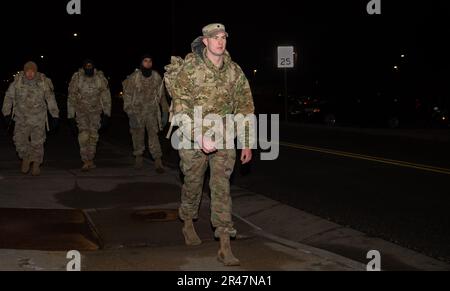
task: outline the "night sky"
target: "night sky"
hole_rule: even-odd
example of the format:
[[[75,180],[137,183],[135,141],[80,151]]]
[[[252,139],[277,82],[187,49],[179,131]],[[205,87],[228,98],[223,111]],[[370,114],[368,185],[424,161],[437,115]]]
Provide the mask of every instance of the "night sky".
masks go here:
[[[0,59],[1,91],[7,86],[6,80],[23,67],[23,63],[31,58],[40,65],[40,70],[53,79],[57,92],[67,92],[66,83],[84,58],[92,58],[110,79],[113,92],[120,91],[120,82],[138,66],[140,56],[148,51],[155,56],[155,67],[161,72],[172,54],[184,56],[190,49],[190,42],[201,33],[201,28],[211,22],[221,22],[225,24],[230,35],[228,48],[234,60],[240,64],[251,81],[256,93],[275,94],[281,90],[282,73],[275,68],[275,52],[278,45],[291,44],[295,46],[299,56],[296,69],[289,72],[290,91],[299,94],[345,95],[349,92],[367,92],[373,90],[392,90],[394,81],[401,85],[404,94],[417,94],[449,97],[448,81],[450,64],[448,38],[450,34],[450,4],[446,1],[382,1],[382,15],[368,15],[366,11],[367,0],[351,1],[323,1],[319,0],[297,1],[256,1],[252,0],[208,1],[110,1],[82,0],[82,16],[68,15],[66,11],[67,0],[55,1],[0,1],[1,20],[2,53]],[[394,72],[393,65],[399,65],[400,72]],[[78,33],[78,38],[73,37],[73,33]]]

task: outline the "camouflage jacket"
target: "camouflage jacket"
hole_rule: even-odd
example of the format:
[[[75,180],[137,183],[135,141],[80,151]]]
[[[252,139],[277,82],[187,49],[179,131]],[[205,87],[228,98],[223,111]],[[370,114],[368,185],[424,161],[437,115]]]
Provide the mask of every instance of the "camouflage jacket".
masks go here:
[[[111,115],[111,96],[107,80],[101,71],[96,70],[93,77],[86,76],[82,68],[74,74],[69,85],[68,94],[68,118],[74,118],[76,114],[92,113],[96,114],[103,111],[103,113],[109,116]]]
[[[168,105],[165,93],[165,88],[161,76],[155,71],[152,72],[152,76],[146,79],[142,74],[140,70],[137,70],[129,76],[123,83],[123,90],[124,110],[128,115],[134,114],[140,117],[153,112],[157,112],[160,104],[163,112],[168,112]]]
[[[10,115],[12,110],[13,117],[17,121],[22,121],[31,124],[41,123],[47,121],[47,110],[49,111],[53,118],[59,118],[59,110],[55,98],[53,85],[51,80],[41,73],[37,73],[35,79],[30,81],[26,79],[24,72],[19,72],[10,86],[6,93],[2,110],[4,116]]]
[[[194,107],[202,106],[202,117],[212,114],[216,114],[223,118],[228,114],[241,114],[246,115],[254,113],[254,105],[251,90],[247,79],[241,68],[232,60],[228,52],[225,53],[223,67],[217,68],[206,56],[206,47],[199,50],[193,48],[193,52],[187,55],[180,70],[176,72],[176,78],[172,78],[173,82],[166,82],[167,88],[173,99],[171,110],[174,115],[186,114],[194,121]],[[180,60],[176,58],[172,58],[172,66],[180,65]],[[200,133],[204,134],[212,127],[202,126]],[[192,129],[191,140],[195,139],[194,134],[195,129],[192,125]],[[170,72],[174,69],[170,65],[165,68]],[[246,137],[241,135],[237,137],[242,141]]]

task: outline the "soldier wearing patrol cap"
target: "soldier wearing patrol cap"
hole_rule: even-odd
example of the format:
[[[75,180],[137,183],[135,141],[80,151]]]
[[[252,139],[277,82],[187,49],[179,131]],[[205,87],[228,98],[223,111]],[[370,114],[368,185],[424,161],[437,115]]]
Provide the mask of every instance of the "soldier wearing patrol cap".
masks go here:
[[[29,171],[32,164],[31,172],[33,176],[37,176],[41,174],[40,165],[42,164],[44,155],[44,145],[46,138],[46,126],[49,130],[47,111],[49,111],[51,116],[56,119],[59,118],[59,111],[54,94],[52,81],[43,74],[39,72],[36,63],[32,62],[27,62],[24,66],[24,70],[16,74],[14,80],[7,91],[4,100],[2,111],[4,116],[10,116],[16,122],[14,133],[14,141],[18,155],[22,161],[21,171],[26,175]]]
[[[240,67],[233,62],[226,48],[228,34],[223,24],[214,23],[206,26],[202,29],[203,35],[192,42],[192,53],[188,54],[182,63],[181,68],[177,68],[180,64],[179,59],[172,59],[172,64],[166,67],[166,87],[173,97],[172,114],[189,116],[193,120],[194,107],[201,107],[203,112],[203,118],[208,115],[215,114],[223,118],[229,114],[241,114],[246,115],[254,113],[253,99],[248,81]],[[230,177],[234,168],[236,156],[236,150],[227,148],[206,136],[211,127],[203,125],[200,129],[192,130],[191,136],[184,136],[193,143],[197,143],[200,149],[180,149],[179,154],[181,159],[180,166],[185,177],[182,189],[181,205],[179,209],[179,216],[184,221],[183,234],[187,245],[199,245],[201,241],[194,228],[193,220],[197,220],[205,173],[209,164],[210,170],[211,212],[211,221],[215,231],[215,236],[220,239],[220,248],[218,252],[218,258],[225,266],[235,266],[241,264],[231,251],[230,237],[236,237],[236,231],[233,225],[232,216],[232,203],[230,193]],[[241,161],[244,165],[252,160],[252,152],[244,134],[238,133],[238,137],[245,148],[242,150]],[[185,132],[183,128],[183,122],[177,125]],[[172,79],[171,72],[177,72]],[[200,136],[194,136],[196,132],[200,132]]]
[[[215,24],[210,24],[206,26],[202,29],[203,35],[205,37],[213,37],[217,35],[217,34],[221,32],[225,34],[226,37],[228,37],[228,33],[227,33],[224,25],[219,23],[213,23]]]

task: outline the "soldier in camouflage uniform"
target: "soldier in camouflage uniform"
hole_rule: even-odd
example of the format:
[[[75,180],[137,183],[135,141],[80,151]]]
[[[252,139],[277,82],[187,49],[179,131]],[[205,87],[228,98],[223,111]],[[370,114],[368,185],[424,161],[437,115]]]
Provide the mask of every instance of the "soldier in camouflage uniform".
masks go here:
[[[82,171],[88,171],[95,168],[94,160],[96,153],[96,149],[99,138],[99,131],[101,124],[102,112],[107,119],[111,116],[111,96],[107,80],[102,72],[96,69],[92,61],[86,60],[80,70],[74,74],[69,85],[68,106],[68,120],[76,118],[76,122],[78,127],[79,132],[78,139],[80,147],[80,152],[83,164]]]
[[[253,100],[249,83],[240,67],[234,63],[226,50],[227,34],[222,24],[211,24],[203,28],[203,36],[196,39],[192,45],[193,52],[187,55],[181,68],[173,82],[169,82],[166,78],[166,86],[173,99],[172,110],[175,115],[185,114],[193,120],[194,106],[202,106],[203,117],[209,114],[218,114],[222,119],[228,114],[252,114],[254,110]],[[183,233],[187,245],[199,245],[201,241],[194,228],[193,221],[198,218],[198,213],[205,173],[209,164],[211,170],[210,175],[211,205],[211,221],[215,231],[215,236],[220,239],[220,247],[217,258],[227,266],[240,265],[239,260],[233,255],[230,245],[230,237],[236,237],[236,231],[233,226],[232,215],[232,205],[229,180],[234,168],[236,156],[235,149],[221,149],[211,140],[206,139],[204,134],[208,131],[208,127],[202,126],[199,136],[190,135],[189,139],[200,146],[201,150],[191,149],[183,149],[179,150],[181,169],[185,177],[182,189],[182,201],[179,210],[180,217],[184,222]],[[249,146],[242,150],[241,160],[244,164],[250,162],[253,154]],[[170,64],[166,69],[166,77],[173,69]],[[172,58],[172,66],[176,66],[176,61]]]
[[[136,158],[135,168],[141,169],[143,165],[143,155],[145,148],[145,132],[147,129],[149,150],[155,162],[156,171],[159,173],[164,173],[162,162],[162,153],[158,134],[167,122],[169,108],[165,94],[165,88],[161,77],[157,72],[152,69],[153,61],[151,56],[147,55],[142,58],[140,69],[131,74],[123,83],[124,95],[123,93],[124,107],[124,111],[129,115],[130,131],[132,136],[134,151],[134,155]],[[161,109],[163,115],[161,117]]]
[[[43,162],[44,150],[44,145],[46,138],[46,125],[48,127],[48,123],[47,110],[51,115],[55,119],[59,117],[59,112],[53,90],[53,85],[50,79],[43,74],[38,72],[37,64],[29,62],[24,65],[24,70],[16,75],[14,80],[6,93],[2,110],[4,116],[10,116],[12,111],[12,117],[15,121],[14,140],[17,152],[22,161],[22,165],[21,169],[24,174],[28,173],[32,163],[32,175],[36,176],[40,175],[40,166]]]

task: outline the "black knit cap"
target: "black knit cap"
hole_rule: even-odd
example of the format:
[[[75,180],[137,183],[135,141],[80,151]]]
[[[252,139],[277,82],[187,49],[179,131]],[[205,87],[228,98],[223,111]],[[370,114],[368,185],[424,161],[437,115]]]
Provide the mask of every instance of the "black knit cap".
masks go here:
[[[153,60],[153,56],[152,55],[147,53],[147,54],[142,55],[140,61],[142,62],[144,59],[148,58]]]
[[[88,64],[92,64],[95,68],[95,66],[94,62],[90,59],[85,59],[83,62],[83,67],[84,67]]]

